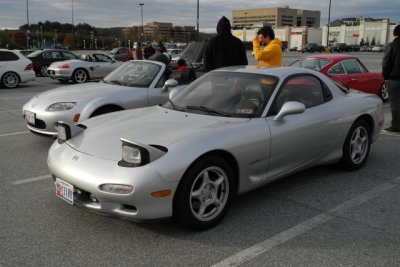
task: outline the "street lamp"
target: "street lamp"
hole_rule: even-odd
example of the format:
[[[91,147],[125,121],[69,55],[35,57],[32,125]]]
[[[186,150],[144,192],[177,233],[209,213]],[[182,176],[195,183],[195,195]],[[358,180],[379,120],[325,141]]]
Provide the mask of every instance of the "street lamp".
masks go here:
[[[199,38],[199,0],[197,0],[197,38]]]
[[[74,49],[75,43],[75,39],[74,24],[74,11],[73,4],[73,0],[71,0],[72,2],[72,26],[73,42],[72,46]]]
[[[330,24],[330,20],[331,4],[331,0],[329,0],[329,4],[328,19],[327,34],[327,47],[329,47],[329,36]]]
[[[242,41],[247,41],[247,26],[246,28],[247,20],[247,14],[249,13],[245,12],[244,11],[245,18],[244,23],[244,25],[243,30],[244,28],[243,35],[244,35],[243,38],[244,40]]]
[[[28,0],[26,0],[27,14],[27,26],[26,37],[27,49],[29,49],[29,32],[30,34],[29,26],[30,28],[29,23],[29,11]]]
[[[141,10],[141,16],[142,30],[142,36],[141,41],[143,41],[142,38],[144,38],[144,31],[143,16],[143,7],[144,3],[139,3]]]

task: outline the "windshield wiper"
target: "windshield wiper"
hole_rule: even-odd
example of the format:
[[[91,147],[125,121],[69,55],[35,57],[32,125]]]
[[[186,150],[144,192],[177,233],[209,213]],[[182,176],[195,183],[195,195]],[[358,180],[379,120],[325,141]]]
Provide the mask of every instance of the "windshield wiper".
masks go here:
[[[232,117],[230,116],[232,115],[226,112],[203,106],[186,106],[186,109],[195,110],[203,111],[208,113],[209,114],[219,115],[228,117]]]
[[[184,111],[185,109],[183,107],[177,106],[174,104],[172,100],[168,99],[168,101],[171,105],[173,109],[173,110]]]
[[[116,80],[110,80],[112,81],[107,81],[107,83],[114,83],[114,84],[126,86],[126,84],[121,82],[122,81]]]

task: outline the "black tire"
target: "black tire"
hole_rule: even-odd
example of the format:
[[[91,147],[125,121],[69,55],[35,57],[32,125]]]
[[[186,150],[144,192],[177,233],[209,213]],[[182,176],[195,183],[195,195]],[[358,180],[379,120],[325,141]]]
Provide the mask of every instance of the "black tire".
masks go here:
[[[5,72],[1,78],[0,84],[6,88],[11,89],[15,88],[19,85],[20,81],[20,79],[17,73],[13,72]]]
[[[84,83],[88,81],[89,81],[89,76],[88,72],[84,69],[76,69],[73,73],[71,78],[74,83]]]
[[[230,204],[235,193],[234,174],[232,168],[226,160],[216,156],[211,156],[198,161],[187,171],[178,187],[174,198],[173,207],[173,216],[176,221],[185,227],[195,230],[204,230],[212,227],[221,221],[228,211]]]
[[[379,95],[384,103],[388,101],[389,99],[389,95],[386,84],[384,83],[383,83],[380,89]]]
[[[39,70],[40,76],[45,77],[49,76],[48,75],[47,72],[48,66],[46,65],[42,65]]]
[[[350,170],[356,170],[361,168],[366,161],[368,157],[370,149],[371,140],[370,139],[370,131],[368,123],[362,119],[358,119],[352,126],[346,138],[343,148],[343,156],[341,160],[341,164],[345,169]]]

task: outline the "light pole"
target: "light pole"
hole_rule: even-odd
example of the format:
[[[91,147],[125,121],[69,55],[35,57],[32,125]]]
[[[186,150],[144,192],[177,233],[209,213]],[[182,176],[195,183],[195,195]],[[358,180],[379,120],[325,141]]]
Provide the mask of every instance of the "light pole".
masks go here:
[[[40,26],[40,30],[41,38],[40,37],[41,41],[41,48],[43,45],[43,33],[42,28],[44,27]]]
[[[243,35],[244,35],[243,38],[244,40],[242,41],[247,41],[246,36],[247,38],[247,30],[246,26],[247,22],[247,14],[249,13],[245,12],[244,13],[245,17],[244,24],[243,30],[244,28]]]
[[[144,3],[139,3],[139,4],[141,8],[141,17],[142,31],[142,35],[141,42],[143,41],[144,37],[144,31],[143,16],[143,7]]]
[[[29,9],[28,0],[26,0],[27,16],[27,25],[26,38],[27,48],[25,49],[29,49],[29,32],[30,34],[29,26],[30,28],[29,23]]]
[[[197,25],[197,40],[199,37],[199,0],[197,0],[197,23],[196,21]]]
[[[329,47],[329,36],[330,24],[330,20],[331,4],[331,0],[329,0],[329,4],[328,17],[327,33],[327,47]]]
[[[73,0],[71,0],[72,2],[72,27],[73,41],[72,48],[74,48],[75,44],[75,39],[74,24],[74,11]]]

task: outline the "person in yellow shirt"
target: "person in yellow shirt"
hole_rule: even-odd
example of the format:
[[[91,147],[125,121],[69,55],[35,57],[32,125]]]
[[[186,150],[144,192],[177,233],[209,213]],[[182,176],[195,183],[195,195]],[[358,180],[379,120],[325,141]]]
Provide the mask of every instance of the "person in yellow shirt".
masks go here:
[[[268,26],[263,26],[257,33],[257,34],[253,40],[253,54],[256,60],[259,61],[259,66],[282,66],[282,44],[280,40],[276,38],[274,32],[272,28]],[[265,46],[261,51],[260,44],[261,43]]]

